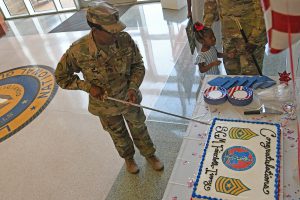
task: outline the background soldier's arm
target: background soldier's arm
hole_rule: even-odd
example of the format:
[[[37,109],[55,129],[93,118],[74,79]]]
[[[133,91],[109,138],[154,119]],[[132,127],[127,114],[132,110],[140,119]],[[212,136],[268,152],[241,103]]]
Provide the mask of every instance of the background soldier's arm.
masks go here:
[[[145,69],[141,54],[137,46],[134,41],[130,38],[130,44],[132,48],[133,52],[132,53],[132,60],[130,74],[130,78],[129,89],[132,89],[137,90],[140,86],[144,78],[145,73]]]
[[[253,3],[255,14],[255,21],[251,23],[254,23],[254,26],[250,29],[251,31],[248,38],[249,42],[256,45],[260,46],[266,44],[267,42],[267,36],[265,24],[264,17],[260,1],[258,0],[254,0]]]
[[[59,86],[64,89],[75,90],[83,90],[89,93],[91,86],[91,84],[85,81],[80,79],[75,73],[76,72],[80,72],[80,68],[75,64],[75,60],[71,55],[69,51],[67,51],[62,57],[58,64],[56,69],[55,71],[55,75],[56,81]]]
[[[210,27],[212,26],[213,22],[218,20],[219,18],[219,14],[218,5],[216,0],[204,0],[204,9],[203,22],[205,26]]]
[[[191,0],[187,0],[187,7],[188,13],[187,17],[190,18],[188,17],[192,17],[192,6],[193,6],[191,2]]]

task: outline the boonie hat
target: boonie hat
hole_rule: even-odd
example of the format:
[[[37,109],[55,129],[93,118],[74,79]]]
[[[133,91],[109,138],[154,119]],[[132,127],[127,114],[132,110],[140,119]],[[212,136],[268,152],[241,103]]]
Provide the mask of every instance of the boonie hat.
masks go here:
[[[120,32],[126,28],[126,25],[120,21],[119,20],[119,12],[117,8],[116,8],[112,5],[106,2],[97,2],[96,4],[90,5],[88,6],[86,17],[88,21],[94,24],[100,25],[103,29],[109,32],[114,33]]]

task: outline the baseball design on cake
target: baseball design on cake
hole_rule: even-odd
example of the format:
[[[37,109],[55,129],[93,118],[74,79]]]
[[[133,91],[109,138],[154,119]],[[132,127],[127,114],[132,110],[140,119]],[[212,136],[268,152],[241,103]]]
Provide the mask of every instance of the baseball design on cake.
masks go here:
[[[280,158],[280,138],[281,132],[279,124],[265,122],[251,121],[220,119],[215,118],[210,127],[208,137],[200,164],[198,174],[194,186],[192,196],[193,200],[203,199],[216,200],[279,200],[279,180]]]

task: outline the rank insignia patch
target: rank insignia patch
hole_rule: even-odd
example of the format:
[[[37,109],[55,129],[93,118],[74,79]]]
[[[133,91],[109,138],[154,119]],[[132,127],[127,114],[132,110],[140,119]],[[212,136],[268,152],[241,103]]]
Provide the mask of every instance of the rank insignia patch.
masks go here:
[[[38,116],[46,107],[50,102],[56,93],[58,87],[55,82],[54,73],[53,75],[54,70],[48,66],[36,65],[30,65],[16,68],[0,73],[0,142],[8,138],[23,128]]]

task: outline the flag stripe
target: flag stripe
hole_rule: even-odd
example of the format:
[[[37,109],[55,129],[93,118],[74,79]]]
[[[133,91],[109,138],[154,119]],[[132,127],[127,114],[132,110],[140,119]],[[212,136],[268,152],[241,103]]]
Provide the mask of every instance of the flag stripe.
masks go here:
[[[288,48],[289,40],[290,36],[292,44],[300,40],[300,0],[261,0],[262,5],[264,13],[265,22],[267,31],[268,41],[271,53],[278,53]]]
[[[278,31],[285,32],[289,31],[288,30],[289,25],[291,29],[291,33],[300,33],[300,15],[298,16],[294,16],[280,13],[273,11],[272,12],[273,25],[272,28]]]

